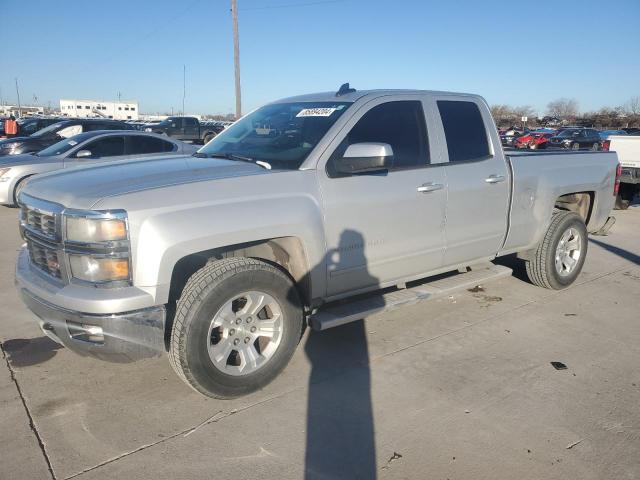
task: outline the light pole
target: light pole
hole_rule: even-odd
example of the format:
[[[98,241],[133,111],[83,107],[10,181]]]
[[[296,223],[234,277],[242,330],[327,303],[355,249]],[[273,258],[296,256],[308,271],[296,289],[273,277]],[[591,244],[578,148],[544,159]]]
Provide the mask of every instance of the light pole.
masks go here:
[[[233,27],[234,58],[235,84],[236,110],[236,120],[242,116],[241,109],[241,97],[240,76],[239,53],[238,21],[237,4],[237,0],[231,0],[231,8]]]
[[[19,93],[18,80],[16,76],[15,81],[16,91],[17,95],[18,107],[18,116],[21,117],[22,115],[21,110],[20,95]]]

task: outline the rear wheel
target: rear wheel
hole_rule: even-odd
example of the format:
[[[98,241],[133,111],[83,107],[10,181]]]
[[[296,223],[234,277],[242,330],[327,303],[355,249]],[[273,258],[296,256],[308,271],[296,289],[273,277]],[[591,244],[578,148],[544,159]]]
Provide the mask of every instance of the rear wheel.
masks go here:
[[[543,239],[538,246],[532,259],[526,262],[526,268],[527,274],[532,283],[542,287],[556,290],[566,288],[574,282],[582,269],[587,251],[587,231],[582,217],[573,212],[561,211],[554,214]]]
[[[571,146],[571,149],[574,150],[579,150],[580,148],[580,146],[578,142],[574,142]]]
[[[593,143],[592,148],[590,148],[594,151],[598,151],[600,147],[599,143]]]
[[[206,144],[214,138],[216,137],[216,134],[214,133],[209,133],[204,136],[204,141],[203,139],[204,144]]]
[[[177,305],[171,340],[169,356],[173,368],[186,383],[204,395],[220,398],[231,398],[258,390],[275,378],[284,368],[293,354],[301,336],[303,325],[303,314],[300,300],[293,282],[286,274],[270,264],[250,258],[230,258],[209,263],[190,278]]]

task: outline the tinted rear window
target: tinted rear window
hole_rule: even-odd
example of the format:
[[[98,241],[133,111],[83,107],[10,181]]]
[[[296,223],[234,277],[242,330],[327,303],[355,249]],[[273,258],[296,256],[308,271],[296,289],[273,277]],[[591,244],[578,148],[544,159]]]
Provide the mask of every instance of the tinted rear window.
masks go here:
[[[169,152],[174,150],[174,144],[158,138],[143,136],[131,136],[128,138],[130,154],[146,154],[164,152]]]
[[[475,103],[464,101],[451,101],[439,100],[437,103],[445,134],[450,162],[467,161],[487,157],[490,153],[487,135],[479,108]]]

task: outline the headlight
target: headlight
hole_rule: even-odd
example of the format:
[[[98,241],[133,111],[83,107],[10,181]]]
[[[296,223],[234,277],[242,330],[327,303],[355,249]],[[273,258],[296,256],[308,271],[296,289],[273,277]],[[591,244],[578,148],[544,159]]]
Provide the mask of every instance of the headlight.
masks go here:
[[[94,283],[98,283],[129,280],[129,258],[103,258],[87,255],[77,255],[71,254],[69,258],[72,276],[77,279]]]
[[[22,143],[18,142],[10,142],[8,143],[3,143],[0,148],[8,150],[9,149],[14,149],[22,145]]]
[[[86,243],[95,243],[124,240],[127,240],[127,228],[125,219],[113,218],[97,218],[68,216],[66,219],[66,239],[70,241]]]
[[[146,127],[148,128],[144,128],[144,131],[147,132],[152,132],[152,128]]]

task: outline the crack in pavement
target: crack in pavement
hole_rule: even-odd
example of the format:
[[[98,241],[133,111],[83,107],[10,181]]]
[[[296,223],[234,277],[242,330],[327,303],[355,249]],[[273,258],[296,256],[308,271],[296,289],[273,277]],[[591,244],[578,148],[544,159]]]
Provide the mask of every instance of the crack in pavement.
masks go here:
[[[92,466],[64,478],[64,480],[69,480],[124,458],[178,437],[182,436],[186,437],[202,427],[211,423],[216,423],[230,416],[244,411],[254,407],[282,397],[291,393],[298,389],[292,389],[237,409],[233,409],[227,412],[219,411],[215,414],[204,421],[173,434],[158,441],[142,445],[135,449],[123,453]]]
[[[577,283],[566,289],[551,292],[536,299],[530,300],[507,310],[488,317],[477,322],[466,325],[423,340],[401,348],[370,359],[368,362],[357,362],[353,367],[345,369],[338,373],[326,378],[319,379],[315,384],[323,383],[341,377],[350,373],[356,368],[360,368],[368,363],[378,362],[384,358],[389,357],[431,341],[441,338],[504,316],[527,306],[561,295],[574,288],[589,284],[603,278],[620,272],[629,268],[627,265],[618,269],[598,275],[588,280]],[[212,416],[197,424],[182,430],[155,442],[142,445],[132,450],[123,453],[92,466],[66,477],[65,480],[69,480],[150,448],[181,436],[186,437],[205,426],[212,423],[216,423],[232,415],[246,411],[252,408],[280,398],[308,387],[306,384],[288,390],[240,408],[231,410],[227,412],[219,411]]]
[[[10,374],[10,377],[15,386],[22,403],[24,409],[29,421],[29,427],[35,436],[46,463],[49,472],[53,480],[57,480],[52,464],[46,449],[44,441],[39,432],[27,404],[21,388],[18,382],[17,378],[4,349],[4,345],[0,341],[0,349]]]

